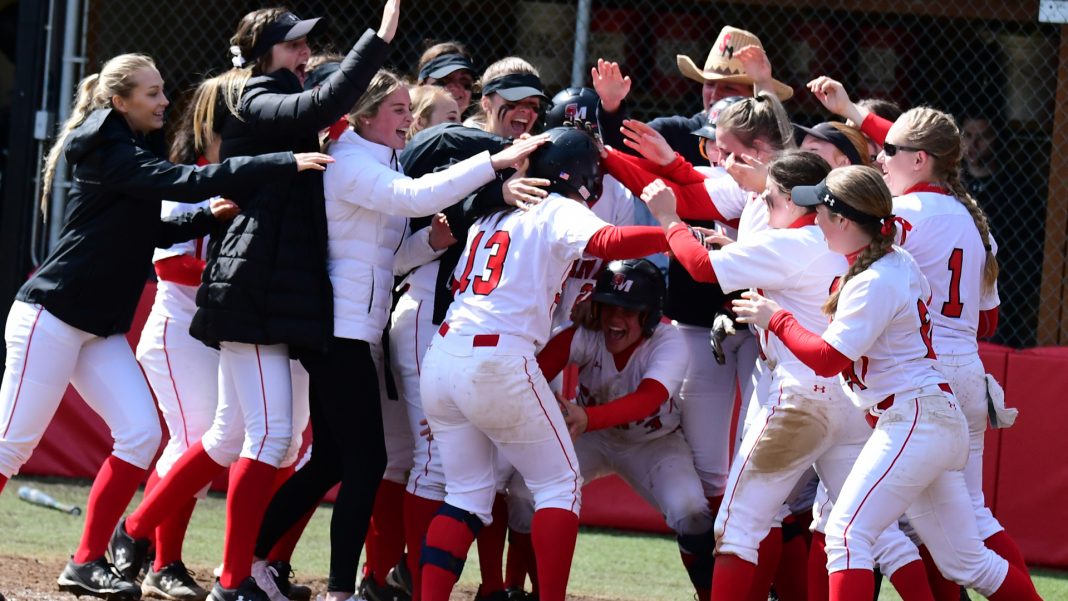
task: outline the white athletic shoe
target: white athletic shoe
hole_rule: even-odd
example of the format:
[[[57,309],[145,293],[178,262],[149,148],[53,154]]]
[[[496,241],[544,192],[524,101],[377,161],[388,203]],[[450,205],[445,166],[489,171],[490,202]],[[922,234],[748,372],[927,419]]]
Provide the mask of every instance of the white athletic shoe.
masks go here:
[[[265,592],[271,601],[289,601],[287,597],[280,591],[275,581],[278,575],[274,568],[267,563],[267,561],[260,560],[253,562],[251,569],[251,575],[259,588]]]

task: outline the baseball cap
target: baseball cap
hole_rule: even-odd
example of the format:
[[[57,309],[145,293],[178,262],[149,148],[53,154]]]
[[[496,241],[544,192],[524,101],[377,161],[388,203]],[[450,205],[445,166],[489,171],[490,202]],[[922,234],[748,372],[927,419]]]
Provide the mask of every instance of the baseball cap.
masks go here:
[[[805,136],[809,135],[832,144],[847,157],[852,165],[862,165],[863,161],[856,148],[846,135],[830,122],[823,122],[811,128],[793,124],[795,131],[795,136],[799,145]]]
[[[436,80],[441,79],[458,70],[465,69],[475,74],[475,69],[473,63],[463,55],[455,53],[450,53],[438,56],[426,63],[419,71],[418,78],[419,82],[425,82],[428,78],[432,78]]]
[[[319,28],[321,17],[310,19],[302,20],[291,12],[285,12],[274,21],[265,26],[252,50],[249,60],[254,60],[262,56],[275,44],[282,42],[295,40],[309,36]]]
[[[487,96],[492,93],[497,93],[510,102],[516,102],[525,98],[536,96],[548,100],[548,98],[543,92],[542,82],[538,76],[526,73],[517,73],[501,76],[483,84],[483,95]]]
[[[859,210],[854,207],[833,193],[826,184],[826,179],[815,185],[806,185],[794,186],[790,191],[790,198],[796,205],[808,207],[824,204],[832,211],[858,223],[881,223],[882,218]]]

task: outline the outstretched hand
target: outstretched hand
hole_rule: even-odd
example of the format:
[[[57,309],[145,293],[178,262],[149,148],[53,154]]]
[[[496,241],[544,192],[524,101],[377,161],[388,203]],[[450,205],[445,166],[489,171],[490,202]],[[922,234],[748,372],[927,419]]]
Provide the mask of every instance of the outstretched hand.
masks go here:
[[[762,47],[754,45],[748,45],[736,51],[733,56],[740,61],[747,75],[752,78],[758,89],[774,93],[774,89],[771,87],[772,77],[772,68],[766,53]]]
[[[618,110],[624,98],[628,95],[632,83],[629,76],[624,77],[621,72],[618,63],[607,61],[599,58],[596,66],[591,69],[591,78],[593,86],[599,97],[601,104],[607,112],[614,112]]]
[[[820,76],[805,85],[828,111],[850,120],[858,127],[863,121],[866,111],[854,103],[849,96],[842,83],[827,76]]]
[[[535,136],[521,138],[490,157],[493,170],[502,170],[516,165],[524,160],[539,147],[549,141],[549,136],[546,132]]]
[[[772,316],[782,309],[777,303],[753,291],[743,292],[741,299],[732,300],[733,310],[736,316],[736,321],[748,324],[753,324],[763,329],[767,329]]]
[[[676,213],[677,201],[673,190],[660,179],[656,179],[645,187],[640,197],[646,204],[653,215],[665,229],[669,228],[673,223],[681,221]]]
[[[548,196],[548,192],[544,189],[551,185],[551,181],[540,178],[530,178],[525,176],[526,168],[526,161],[520,163],[520,168],[507,180],[502,185],[503,200],[506,204],[516,207],[524,211],[529,210],[530,207],[539,203]]]
[[[763,192],[766,186],[768,166],[757,157],[743,153],[740,157],[732,153],[727,158],[723,165],[725,169],[743,190],[759,194]]]
[[[428,241],[431,248],[437,251],[441,250],[454,244],[458,241],[453,235],[447,217],[442,213],[437,213],[431,221]]]
[[[666,166],[675,160],[676,154],[661,133],[639,120],[623,120],[623,126],[619,129],[624,136],[624,144],[638,152],[644,157],[661,166]]]
[[[298,172],[308,170],[316,170],[321,171],[325,170],[325,165],[335,162],[331,156],[317,152],[312,152],[308,153],[298,153],[294,154]]]
[[[383,10],[382,20],[377,35],[386,42],[390,43],[396,34],[400,11],[401,0],[387,0]]]

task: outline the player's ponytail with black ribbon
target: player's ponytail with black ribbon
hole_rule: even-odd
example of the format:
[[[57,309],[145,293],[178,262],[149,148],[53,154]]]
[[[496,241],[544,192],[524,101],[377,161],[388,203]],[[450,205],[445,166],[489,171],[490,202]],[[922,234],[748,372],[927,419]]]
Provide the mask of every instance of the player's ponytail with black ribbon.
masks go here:
[[[996,282],[999,271],[998,262],[992,250],[989,223],[985,213],[960,181],[960,164],[962,153],[962,145],[959,127],[951,115],[929,107],[917,107],[905,112],[900,119],[905,123],[905,139],[908,145],[923,149],[932,158],[934,167],[933,174],[937,181],[945,184],[949,192],[968,210],[978,230],[986,252],[983,273],[983,288],[988,291]]]
[[[848,166],[832,170],[826,179],[826,185],[833,195],[854,209],[872,218],[862,221],[853,220],[856,224],[870,235],[872,239],[869,245],[862,250],[822,307],[825,314],[833,315],[836,311],[841,290],[849,280],[869,267],[876,261],[890,252],[896,236],[896,226],[892,212],[892,196],[878,171],[870,167],[856,166]]]

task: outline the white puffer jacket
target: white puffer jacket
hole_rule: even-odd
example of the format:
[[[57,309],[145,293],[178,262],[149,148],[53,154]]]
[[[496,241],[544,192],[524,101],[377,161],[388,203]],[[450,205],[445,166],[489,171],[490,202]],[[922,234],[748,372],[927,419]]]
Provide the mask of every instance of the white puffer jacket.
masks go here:
[[[429,246],[429,227],[409,237],[407,218],[431,215],[452,205],[494,179],[495,175],[488,152],[480,153],[445,170],[414,179],[404,175],[391,148],[367,140],[348,129],[329,150],[336,162],[327,167],[323,177],[329,238],[328,269],[334,295],[334,337],[380,342],[389,314],[394,273],[403,273],[440,255]]]

